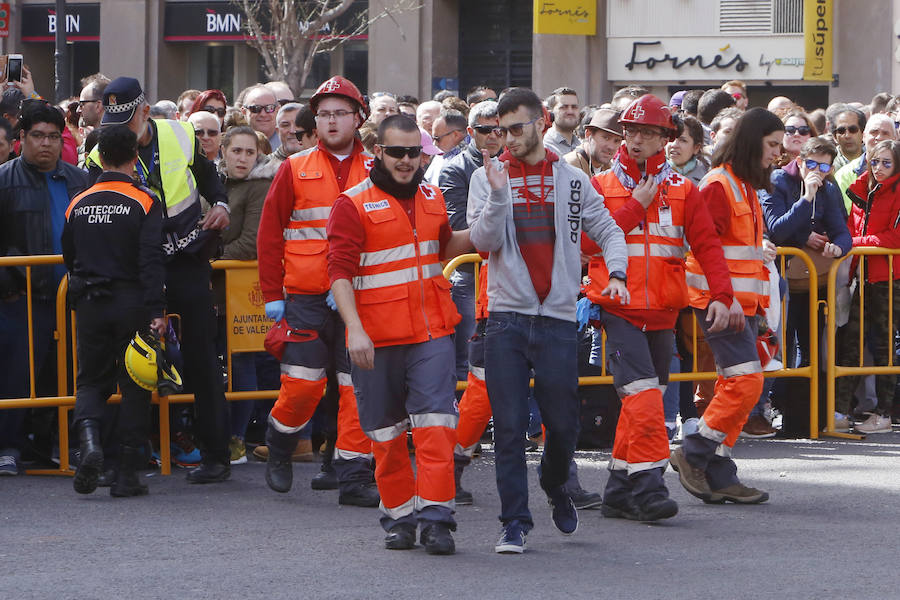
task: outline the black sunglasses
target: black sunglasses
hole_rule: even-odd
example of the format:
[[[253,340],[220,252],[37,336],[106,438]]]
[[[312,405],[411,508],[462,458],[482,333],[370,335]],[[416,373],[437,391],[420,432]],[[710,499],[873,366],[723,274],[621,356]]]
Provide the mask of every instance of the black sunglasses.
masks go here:
[[[473,131],[474,130],[478,133],[483,135],[487,135],[494,132],[497,126],[489,125],[477,125],[473,127]]]
[[[298,130],[294,132],[294,134],[298,142],[303,142],[303,137],[309,135],[310,133],[309,131],[303,130]]]
[[[220,131],[215,129],[205,129],[199,128],[201,129],[195,129],[195,135],[201,137],[205,136],[208,137],[214,137],[220,134]]]
[[[212,113],[217,115],[221,118],[224,118],[226,114],[226,108],[222,107],[217,107],[209,105],[201,108],[200,111]]]
[[[494,133],[499,137],[506,137],[507,131],[514,136],[517,137],[522,135],[524,130],[524,126],[534,124],[542,115],[527,122],[513,124],[508,127],[498,126],[493,128]]]
[[[244,107],[249,111],[254,114],[258,114],[264,110],[267,113],[273,113],[277,110],[278,106],[277,104],[269,104],[265,105],[249,105]]]
[[[860,129],[857,125],[852,125],[847,127],[842,126],[834,129],[834,133],[839,135],[843,135],[846,133],[854,134],[859,133]]]
[[[396,159],[401,159],[405,156],[408,156],[413,159],[419,157],[422,151],[422,146],[388,146],[379,144],[378,146],[382,149],[385,154]]]
[[[804,135],[810,135],[811,129],[807,126],[785,126],[785,130],[786,134],[791,135],[795,134]]]

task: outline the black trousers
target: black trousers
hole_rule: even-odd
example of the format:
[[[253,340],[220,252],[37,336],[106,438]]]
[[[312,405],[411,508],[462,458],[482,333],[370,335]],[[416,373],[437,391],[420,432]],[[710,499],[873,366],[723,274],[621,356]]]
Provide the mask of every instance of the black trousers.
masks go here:
[[[210,284],[212,270],[210,264],[189,254],[179,253],[166,264],[166,296],[168,313],[176,313],[181,316],[182,352],[184,363],[183,379],[186,388],[194,392],[195,427],[194,432],[205,463],[229,463],[228,445],[230,428],[224,392],[221,367],[218,361],[215,341],[216,323]]]
[[[139,387],[127,374],[124,364],[124,351],[137,330],[145,330],[150,322],[148,310],[143,306],[142,291],[136,287],[116,287],[108,297],[80,300],[75,304],[77,335],[78,372],[76,378],[76,401],[73,420],[92,419],[102,422],[109,396],[115,393],[117,383],[123,394],[118,423],[119,439],[123,444],[136,447],[144,444],[147,438],[151,393]]]

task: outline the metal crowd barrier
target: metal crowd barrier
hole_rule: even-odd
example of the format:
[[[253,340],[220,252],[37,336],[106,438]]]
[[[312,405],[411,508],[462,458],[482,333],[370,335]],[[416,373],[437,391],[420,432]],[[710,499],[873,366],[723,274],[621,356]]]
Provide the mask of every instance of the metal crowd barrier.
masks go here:
[[[75,405],[74,374],[70,383],[69,372],[66,294],[67,279],[63,278],[56,293],[56,322],[57,396],[37,396],[34,372],[32,266],[62,264],[62,257],[57,255],[0,257],[0,268],[24,266],[26,275],[26,295],[29,342],[29,396],[24,398],[0,398],[0,409],[56,407],[59,413],[59,469],[29,469],[28,474],[70,475],[68,413]],[[811,260],[800,250],[793,248],[779,248],[782,264],[786,256],[795,256],[804,261],[810,271],[810,366],[765,373],[767,377],[804,377],[810,379],[810,437],[818,438],[818,378],[814,376],[818,369],[818,333],[816,325],[816,310],[818,302],[816,273]],[[239,302],[235,290],[240,290],[257,313],[262,314],[264,305],[257,279],[241,274],[248,270],[256,273],[257,261],[229,261],[213,261],[212,268],[226,272],[226,288],[234,288],[226,296],[226,314],[231,315],[231,304]],[[227,400],[232,401],[276,398],[279,390],[231,391],[231,358],[233,353],[262,351],[263,324],[260,319],[254,332],[256,340],[247,345],[245,332],[238,333],[231,322],[227,328],[227,367],[229,384],[225,394]],[[151,402],[159,406],[159,450],[162,475],[171,474],[171,436],[169,416],[171,405],[193,402],[193,394],[178,394],[159,396],[154,391]],[[829,429],[833,429],[833,376],[855,373],[900,373],[900,366],[876,367],[834,367],[834,359],[829,359],[829,374],[833,374],[829,380]],[[715,380],[718,375],[713,371],[700,372],[695,369],[685,373],[672,373],[669,380],[673,382]],[[604,361],[601,376],[579,377],[579,386],[612,384],[613,380]],[[446,265],[443,273],[448,277],[460,264],[481,262],[478,254],[468,254],[455,258]],[[76,339],[75,325],[72,319],[71,373],[77,372]],[[829,278],[829,306],[833,306],[834,267]],[[697,356],[697,324],[694,318],[693,355]],[[479,270],[475,269],[476,296],[480,285]],[[833,356],[833,335],[829,340],[829,358]],[[110,398],[111,402],[121,402],[121,396],[117,393]],[[870,251],[865,254],[887,254],[883,250]],[[829,328],[833,323],[833,311],[829,311]],[[465,389],[465,382],[458,382],[458,389]],[[782,323],[786,309],[782,304]],[[782,332],[782,349],[785,337]]]
[[[886,330],[889,340],[888,364],[880,366],[863,366],[864,338],[866,333],[865,296],[865,271],[868,256],[894,256],[900,254],[900,249],[872,247],[855,247],[845,256],[834,261],[828,273],[827,308],[826,408],[827,412],[826,426],[823,432],[826,436],[853,439],[863,439],[864,435],[839,432],[834,431],[835,390],[836,380],[840,376],[900,374],[900,365],[894,365],[894,354],[896,350],[894,338],[895,325],[893,319],[893,284],[888,286],[888,320]],[[848,257],[859,257],[858,270],[858,281],[860,316],[858,366],[842,366],[837,364],[836,346],[837,328],[836,324],[837,292],[836,282],[840,263]],[[893,259],[888,259],[888,281],[893,282]]]
[[[765,373],[766,377],[796,377],[809,379],[810,399],[810,438],[818,439],[818,377],[814,376],[819,369],[818,352],[813,350],[818,348],[817,313],[818,302],[818,281],[816,271],[811,259],[800,249],[789,247],[778,248],[781,265],[781,272],[785,273],[785,260],[789,257],[803,261],[810,273],[809,313],[810,317],[810,365],[803,367],[782,369]],[[714,371],[697,371],[698,343],[696,315],[692,315],[692,342],[693,369],[689,372],[670,373],[669,382],[716,380],[718,374]],[[579,377],[579,386],[604,385],[613,385],[613,376],[607,372],[606,355],[606,333],[602,333],[602,355],[604,359],[600,376]],[[481,257],[477,254],[467,254],[456,257],[446,264],[443,273],[448,279],[458,266],[468,263],[481,263]],[[782,299],[781,314],[781,323],[785,322],[787,309],[786,301]],[[479,269],[475,268],[475,293],[477,298],[480,283],[479,278]],[[785,349],[785,327],[781,327],[780,348]],[[465,389],[467,382],[457,382],[457,390]]]

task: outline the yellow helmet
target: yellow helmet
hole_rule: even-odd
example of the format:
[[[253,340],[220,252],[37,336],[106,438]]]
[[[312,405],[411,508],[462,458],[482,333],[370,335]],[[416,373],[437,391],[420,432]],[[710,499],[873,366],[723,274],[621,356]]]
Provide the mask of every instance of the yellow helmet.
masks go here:
[[[139,386],[148,391],[159,390],[162,395],[180,392],[182,388],[182,380],[175,367],[169,364],[165,357],[162,346],[158,338],[154,334],[143,335],[137,331],[125,350],[125,368],[132,380]]]

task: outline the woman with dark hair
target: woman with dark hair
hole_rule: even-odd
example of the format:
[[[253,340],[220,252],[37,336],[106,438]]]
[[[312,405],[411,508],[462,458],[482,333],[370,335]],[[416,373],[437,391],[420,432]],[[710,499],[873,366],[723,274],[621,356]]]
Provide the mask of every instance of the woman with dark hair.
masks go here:
[[[207,90],[200,93],[195,100],[190,111],[189,110],[188,116],[198,112],[208,112],[216,115],[221,126],[226,115],[227,105],[227,101],[224,93],[219,90]]]
[[[871,351],[876,365],[887,365],[900,319],[900,287],[895,283],[900,277],[900,256],[894,255],[890,259],[886,256],[872,256],[865,259],[864,268],[859,268],[859,258],[853,257],[851,265],[851,281],[864,273],[864,278],[855,285],[848,323],[839,332],[838,365],[858,365],[861,316],[859,302],[860,286],[864,285],[866,335],[865,344]],[[885,140],[876,144],[871,152],[867,152],[868,168],[849,188],[847,193],[853,203],[850,224],[853,246],[867,247],[900,248],[900,142],[893,140]],[[853,427],[861,433],[891,432],[891,413],[895,392],[896,375],[876,375],[877,408],[864,422]],[[845,413],[849,412],[849,404],[859,376],[838,377],[835,396],[836,410]],[[888,331],[888,321],[892,317],[893,331]]]
[[[818,136],[818,131],[808,114],[799,109],[793,109],[784,115],[782,119],[785,126],[785,132],[783,140],[783,153],[776,163],[776,166],[782,167],[788,164],[798,156],[804,144],[809,140]]]
[[[691,180],[694,184],[698,184],[709,169],[709,165],[703,154],[704,130],[699,120],[690,116],[685,116],[682,121],[682,127],[677,138],[669,142],[666,147],[666,153],[669,165],[676,171]]]
[[[713,396],[700,421],[698,431],[684,437],[683,446],[672,453],[671,462],[686,490],[706,502],[753,504],[768,501],[768,493],[745,485],[736,477],[737,467],[731,457],[733,447],[751,410],[757,403],[763,388],[762,366],[756,349],[758,316],[763,314],[769,303],[769,275],[764,263],[764,221],[756,189],[770,189],[771,166],[780,154],[784,125],[779,118],[760,107],[746,112],[738,121],[734,131],[713,156],[713,168],[704,178],[700,187],[721,241],[725,259],[729,269],[734,298],[730,311],[729,328],[711,333],[707,307],[711,302],[710,287],[694,255],[688,257],[686,275],[690,304],[694,308],[698,323],[713,353],[719,375]]]
[[[818,283],[820,288],[826,284],[824,277],[832,259],[844,255],[851,249],[852,241],[846,224],[847,220],[840,191],[833,179],[832,163],[837,153],[835,146],[823,138],[813,137],[805,142],[796,157],[780,169],[773,171],[771,178],[773,192],[761,191],[759,195],[765,217],[770,239],[779,246],[790,246],[803,249],[820,265]],[[786,327],[786,356],[794,356],[789,350],[794,343],[795,336],[800,355],[795,366],[809,365],[809,318],[808,311],[809,289],[805,263],[798,258],[791,260],[785,274],[791,285]]]

